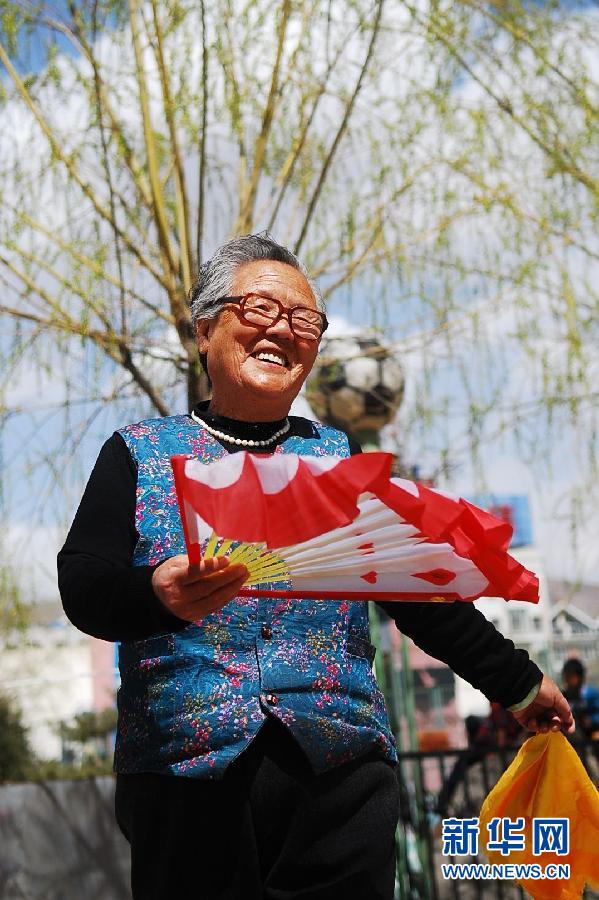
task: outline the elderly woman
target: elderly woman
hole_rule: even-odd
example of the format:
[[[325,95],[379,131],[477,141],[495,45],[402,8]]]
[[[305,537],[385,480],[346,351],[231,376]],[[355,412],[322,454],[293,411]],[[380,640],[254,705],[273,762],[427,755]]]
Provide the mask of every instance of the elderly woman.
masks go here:
[[[120,641],[119,722],[115,755],[117,820],[131,845],[133,895],[144,900],[199,898],[318,898],[367,900],[394,896],[394,833],[398,814],[395,747],[381,696],[372,675],[366,603],[262,600],[236,596],[247,574],[244,566],[213,558],[191,568],[185,554],[169,462],[172,453],[193,453],[206,462],[238,450],[344,456],[360,451],[346,435],[330,427],[289,415],[290,407],[312,367],[327,321],[316,290],[294,255],[264,234],[230,240],[203,266],[191,299],[199,350],[212,384],[212,398],[185,415],[151,420],[120,429],[103,446],[58,562],[64,609],[77,627],[104,640]],[[493,700],[516,709],[515,716],[532,730],[571,726],[569,708],[553,683],[471,605],[405,604],[383,604],[398,626],[429,653],[445,661]]]

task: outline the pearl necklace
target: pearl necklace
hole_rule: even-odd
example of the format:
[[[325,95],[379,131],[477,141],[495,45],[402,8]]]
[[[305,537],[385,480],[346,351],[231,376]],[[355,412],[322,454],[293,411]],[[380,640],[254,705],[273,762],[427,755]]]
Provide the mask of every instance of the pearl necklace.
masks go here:
[[[290,423],[287,418],[284,426],[267,439],[259,440],[237,438],[227,434],[210,426],[192,411],[191,414],[193,421],[205,428],[208,433],[217,438],[226,442],[240,446],[257,447],[266,447],[275,442],[278,438],[287,433],[290,429]]]

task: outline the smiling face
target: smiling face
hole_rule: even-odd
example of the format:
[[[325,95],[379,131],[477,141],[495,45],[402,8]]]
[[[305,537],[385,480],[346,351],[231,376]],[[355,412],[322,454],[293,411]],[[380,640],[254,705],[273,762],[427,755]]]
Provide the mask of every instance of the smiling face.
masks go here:
[[[265,328],[252,326],[242,320],[238,306],[228,304],[213,320],[200,320],[197,326],[198,349],[207,355],[207,366],[213,390],[209,411],[245,421],[273,421],[285,417],[315,361],[319,342],[296,337],[285,318]],[[231,296],[253,293],[277,299],[287,308],[298,306],[317,308],[315,297],[309,283],[300,271],[284,263],[266,260],[257,260],[241,266],[237,269],[230,292]]]

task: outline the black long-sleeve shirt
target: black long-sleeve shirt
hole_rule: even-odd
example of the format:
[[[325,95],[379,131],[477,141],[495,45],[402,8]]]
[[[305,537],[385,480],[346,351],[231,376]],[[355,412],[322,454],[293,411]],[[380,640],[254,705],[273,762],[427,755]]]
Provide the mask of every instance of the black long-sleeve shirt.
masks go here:
[[[58,557],[59,585],[64,609],[71,622],[82,631],[104,640],[129,641],[184,628],[188,623],[169,612],[154,593],[151,580],[155,566],[132,566],[131,562],[138,536],[135,526],[136,485],[137,477],[136,465],[120,435],[116,432],[103,446],[93,470],[65,543]],[[381,602],[380,606],[394,619],[398,628],[430,655],[446,663],[457,673],[483,692],[488,698],[507,706],[521,701],[541,679],[542,674],[526,653],[500,634],[471,603],[434,604],[425,602],[403,603]],[[259,427],[207,415],[203,404],[199,412],[204,419],[227,433],[253,437],[263,434]],[[305,420],[290,417],[291,429],[281,440],[305,429]],[[229,452],[245,449],[222,441],[222,446]],[[361,450],[353,441],[349,446],[353,454]],[[267,433],[274,433],[277,423],[269,423]]]

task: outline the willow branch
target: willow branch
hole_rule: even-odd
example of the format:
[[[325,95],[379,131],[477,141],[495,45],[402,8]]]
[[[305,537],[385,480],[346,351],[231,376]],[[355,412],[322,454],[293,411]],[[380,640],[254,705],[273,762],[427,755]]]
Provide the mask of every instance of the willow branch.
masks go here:
[[[84,290],[58,271],[45,260],[15,245],[7,244],[8,248],[19,254],[22,259],[35,264],[41,268],[56,281],[70,292],[84,301],[84,307],[92,310],[108,330],[112,330],[111,322],[106,309],[102,309]],[[0,261],[15,274],[23,280],[23,275],[7,261],[5,257],[0,257]],[[31,281],[29,287],[39,293],[39,287],[36,286],[35,282]],[[52,308],[58,311],[58,305],[54,306],[54,300]],[[45,295],[40,294],[45,300]]]
[[[227,41],[226,54],[221,42],[217,41],[217,53],[220,64],[223,70],[225,85],[225,90],[228,96],[228,105],[231,121],[232,130],[237,140],[239,156],[239,182],[238,189],[241,197],[245,189],[245,180],[247,176],[247,160],[248,156],[245,142],[244,127],[241,104],[241,93],[235,69],[235,61],[233,47],[233,43],[230,32],[230,22],[234,20],[235,12],[228,2],[224,20],[223,31]]]
[[[359,76],[353,91],[345,107],[345,111],[335,137],[324,162],[316,185],[311,197],[299,236],[294,247],[295,255],[300,252],[304,240],[317,203],[320,197],[330,167],[343,137],[348,127],[354,106],[370,64],[379,30],[384,2],[384,0],[377,0],[376,13],[372,28],[371,36],[366,56],[360,70]]]
[[[328,287],[322,297],[329,297],[336,290],[353,279],[361,267],[369,260],[369,256],[373,247],[381,237],[384,225],[384,221],[382,217],[373,229],[369,239],[360,254],[352,260],[345,273]]]
[[[115,199],[120,203],[120,210],[127,223],[133,226],[136,230],[136,239],[141,246],[153,246],[155,243],[155,238],[151,237],[145,225],[140,218],[140,212],[144,212],[143,204],[138,208],[136,202],[122,192],[117,185],[113,184],[113,192]]]
[[[566,84],[577,101],[592,115],[596,117],[599,111],[589,98],[584,90],[558,66],[551,61],[538,45],[533,42],[526,30],[505,17],[500,17],[494,12],[492,7],[480,3],[475,0],[463,0],[464,4],[474,9],[492,21],[500,28],[507,30],[517,43],[524,45],[533,52],[536,57],[562,81]]]
[[[509,116],[516,125],[542,150],[545,155],[556,163],[561,171],[568,174],[590,191],[599,200],[599,181],[585,172],[572,160],[567,159],[570,155],[566,147],[556,138],[553,145],[548,143],[537,133],[533,129],[523,117],[516,113],[510,101],[500,95],[478,75],[464,57],[448,39],[439,27],[430,20],[425,24],[448,52],[479,86],[487,96],[491,98],[502,111]],[[414,15],[418,14],[414,7],[408,6]]]
[[[205,0],[200,0],[202,39],[202,95],[201,128],[199,151],[199,164],[198,205],[196,239],[196,260],[198,272],[202,262],[202,249],[204,222],[204,215],[206,168],[206,144],[208,89],[208,52],[206,34]]]
[[[21,98],[35,118],[48,141],[53,154],[64,166],[73,181],[88,199],[99,216],[115,228],[124,244],[150,274],[168,291],[169,286],[163,275],[153,264],[149,259],[111,217],[110,212],[100,201],[90,185],[83,180],[74,162],[65,152],[37,105],[33,100],[12,64],[2,45],[0,43],[0,60],[6,68]]]
[[[2,304],[0,308],[0,313],[4,313],[14,318],[34,323],[40,326],[87,339],[94,343],[111,359],[129,372],[144,394],[146,394],[160,415],[167,416],[171,412],[159,392],[149,381],[134,362],[128,344],[118,336],[87,328],[84,324],[78,323],[71,319],[62,323],[53,318],[48,318],[32,313],[27,312]]]
[[[20,280],[25,287],[28,293],[39,297],[53,312],[57,316],[56,322],[61,321],[65,330],[69,331],[80,326],[75,321],[67,312],[57,299],[50,294],[46,289],[37,284],[29,275],[18,268],[4,255],[0,253],[0,261],[5,267],[9,271]]]
[[[262,116],[261,128],[256,143],[251,176],[241,197],[239,214],[235,227],[236,233],[246,233],[251,231],[256,196],[260,177],[262,172],[267,143],[276,107],[280,71],[288,23],[291,11],[291,0],[283,0],[283,4],[278,29],[277,48],[271,78],[268,96]]]
[[[280,173],[280,186],[279,191],[268,225],[268,230],[272,230],[288,187],[291,182],[295,169],[296,164],[301,154],[321,100],[325,93],[330,77],[336,66],[345,48],[347,41],[341,42],[334,59],[328,66],[320,83],[308,117],[293,144],[290,152],[287,156]],[[346,38],[349,40],[351,34]]]
[[[378,205],[358,234],[347,241],[340,251],[342,256],[353,254],[361,236],[366,235],[366,242],[359,255],[352,260],[339,279],[327,287],[326,296],[330,295],[343,284],[349,281],[365,263],[370,262],[372,249],[382,235],[385,223],[394,213],[393,205],[397,200],[411,189],[421,174],[430,169],[436,164],[436,160],[429,160],[418,168],[383,202]],[[330,262],[325,262],[313,270],[312,274],[314,278],[318,278],[325,271],[331,272],[330,267]]]
[[[168,73],[163,50],[163,37],[158,13],[156,0],[152,0],[152,8],[156,42],[155,51],[162,89],[165,116],[169,132],[174,171],[177,224],[180,248],[182,274],[184,289],[187,295],[191,287],[191,274],[193,267],[189,226],[189,211],[184,170],[175,120],[173,104]]]
[[[109,160],[108,145],[104,123],[104,114],[101,99],[100,75],[95,55],[92,62],[94,77],[94,93],[100,136],[102,163],[109,194],[110,213],[113,224],[114,244],[117,265],[118,279],[121,286],[119,290],[119,301],[121,324],[121,332],[125,335],[127,328],[126,303],[124,285],[124,273],[121,249],[121,244],[118,231],[114,226],[117,220],[115,195],[111,168]],[[97,29],[97,8],[98,0],[94,0],[92,10],[93,31],[95,41]]]
[[[367,259],[369,264],[374,264],[388,259],[394,255],[400,255],[410,248],[416,246],[445,231],[450,225],[479,211],[479,206],[474,204],[450,216],[443,216],[438,223],[413,236],[410,240],[403,241],[391,247],[387,247],[376,254],[370,253]],[[347,275],[348,268],[339,266],[332,269],[327,263],[323,263],[316,269],[314,277],[325,274],[329,275],[341,271],[340,285],[348,280]],[[332,291],[324,290],[323,296],[328,297]]]
[[[160,179],[156,142],[152,124],[148,92],[140,42],[138,23],[138,0],[128,0],[130,24],[134,54],[145,145],[152,198],[152,208],[157,228],[159,243],[163,258],[168,271],[167,280],[169,287],[169,294],[173,291],[175,275],[179,268],[179,264],[173,252],[170,240],[167,214]]]
[[[450,163],[451,168],[463,175],[480,189],[486,192],[487,196],[509,209],[519,218],[533,223],[546,232],[564,241],[568,245],[574,247],[593,259],[599,260],[599,253],[574,238],[565,232],[561,231],[532,213],[523,209],[517,202],[513,195],[498,187],[489,186],[483,178],[479,170],[466,167],[463,163]]]
[[[150,212],[152,208],[152,201],[151,190],[143,168],[128,140],[112,106],[108,92],[100,71],[91,45],[86,37],[81,23],[80,10],[74,3],[70,1],[69,8],[74,24],[74,30],[62,23],[58,22],[54,24],[69,40],[78,52],[86,58],[93,70],[97,75],[101,104],[109,121],[111,133],[115,139],[125,164],[131,175],[135,189],[142,204]]]
[[[133,359],[128,344],[119,342],[117,352],[113,354],[110,349],[105,350],[114,360],[122,365],[131,375],[134,380],[151,401],[161,416],[168,416],[170,411],[160,394],[136,364]]]
[[[71,244],[61,238],[57,231],[51,231],[24,212],[17,212],[18,216],[29,226],[43,235],[62,250],[70,255],[72,259],[87,269],[96,277],[114,286],[119,290],[124,289],[129,297],[142,305],[158,317],[162,319],[167,323],[172,325],[174,321],[173,317],[151,302],[143,295],[126,286],[108,272],[97,262],[79,251]],[[23,250],[15,244],[14,249],[22,255]],[[40,262],[39,256],[35,261]]]
[[[4,258],[0,256],[0,261],[17,277],[21,280],[28,292],[35,293],[51,308],[58,318],[45,319],[32,313],[26,313],[4,306],[0,307],[0,312],[6,312],[17,318],[27,319],[59,330],[64,334],[78,335],[90,340],[103,350],[113,361],[126,369],[131,375],[140,388],[149,398],[161,415],[168,415],[169,411],[159,392],[149,381],[133,360],[131,350],[126,336],[116,334],[107,320],[103,319],[107,331],[92,330],[85,324],[77,321],[64,310],[56,300],[32,281],[27,274],[20,271]]]

